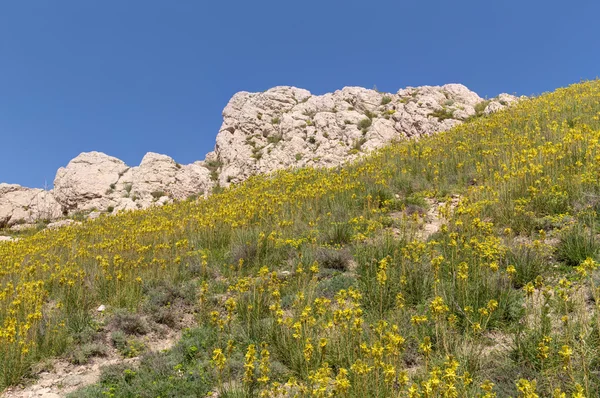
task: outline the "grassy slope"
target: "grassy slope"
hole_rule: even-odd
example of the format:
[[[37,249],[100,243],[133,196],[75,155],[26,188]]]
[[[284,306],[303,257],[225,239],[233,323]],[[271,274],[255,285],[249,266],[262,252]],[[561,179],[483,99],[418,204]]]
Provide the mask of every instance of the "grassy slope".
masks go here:
[[[147,356],[138,370],[110,369],[102,382],[79,395],[148,396],[194,396],[216,388],[226,395],[276,394],[282,389],[307,395],[372,396],[440,396],[455,389],[460,396],[526,394],[534,389],[545,397],[558,388],[570,394],[580,390],[587,396],[599,395],[597,350],[600,343],[600,322],[593,260],[575,268],[588,257],[597,257],[600,163],[600,82],[581,83],[520,104],[505,112],[474,120],[448,132],[414,142],[397,143],[340,170],[302,170],[258,177],[204,200],[114,216],[55,231],[47,231],[0,247],[0,386],[17,382],[39,358],[60,354],[78,341],[77,336],[94,324],[92,309],[101,303],[131,311],[149,311],[148,299],[159,286],[192,286],[196,295],[194,301],[200,328],[190,331],[173,352]],[[424,197],[446,198],[451,194],[461,194],[461,202],[439,233],[422,243],[415,234]]]

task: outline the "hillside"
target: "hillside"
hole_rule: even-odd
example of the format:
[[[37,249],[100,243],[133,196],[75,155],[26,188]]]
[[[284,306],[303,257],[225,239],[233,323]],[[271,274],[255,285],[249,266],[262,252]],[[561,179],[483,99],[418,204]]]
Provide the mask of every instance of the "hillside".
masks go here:
[[[240,92],[233,96],[223,111],[223,123],[216,137],[215,150],[206,155],[205,160],[182,165],[166,155],[147,153],[138,166],[130,167],[119,159],[100,152],[82,153],[58,170],[51,190],[25,188],[15,184],[0,184],[0,228],[9,227],[16,231],[41,226],[64,217],[80,218],[91,213],[141,209],[195,196],[210,194],[214,187],[226,187],[233,183],[243,181],[252,175],[293,167],[332,167],[357,158],[398,139],[415,138],[446,130],[471,117],[495,112],[517,101],[515,96],[502,94],[491,100],[485,100],[458,83],[443,86],[426,86],[402,89],[395,94],[357,87],[349,87],[319,96],[295,87],[275,87],[261,93]]]
[[[259,396],[419,397],[599,396],[600,294],[598,287],[600,180],[600,81],[577,84],[519,103],[497,113],[471,119],[440,134],[394,143],[339,168],[303,168],[253,176],[240,184],[216,191],[208,198],[192,199],[139,211],[121,213],[54,230],[46,230],[13,242],[0,242],[0,388],[19,383],[43,359],[60,355],[80,363],[105,354],[100,347],[109,342],[124,357],[137,357],[144,351],[145,335],[185,328],[182,338],[170,352],[149,352],[137,362],[125,362],[106,369],[99,383],[74,392],[73,397],[112,397],[203,396],[212,391],[222,397]]]

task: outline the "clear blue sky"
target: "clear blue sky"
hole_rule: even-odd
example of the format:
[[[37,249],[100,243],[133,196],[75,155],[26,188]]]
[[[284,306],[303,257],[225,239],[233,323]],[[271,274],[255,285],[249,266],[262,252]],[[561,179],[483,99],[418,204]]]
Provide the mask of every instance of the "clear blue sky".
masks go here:
[[[182,164],[202,159],[212,149],[221,121],[221,111],[235,91],[261,91],[276,85],[295,85],[319,94],[354,85],[394,92],[403,86],[460,82],[484,96],[494,96],[499,93],[536,94],[600,75],[600,1],[548,1],[506,0],[431,1],[411,0],[378,1],[332,0],[276,1],[170,0],[17,0],[0,2],[0,181],[38,187],[52,182],[56,169],[83,151],[98,150],[120,158],[130,165],[137,165],[147,150],[168,154]]]

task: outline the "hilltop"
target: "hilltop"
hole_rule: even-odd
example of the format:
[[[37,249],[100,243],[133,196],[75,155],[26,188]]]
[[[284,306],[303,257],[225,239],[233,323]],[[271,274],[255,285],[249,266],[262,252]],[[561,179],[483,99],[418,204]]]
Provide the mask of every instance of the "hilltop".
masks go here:
[[[485,100],[458,83],[443,86],[407,88],[391,94],[352,86],[320,96],[313,96],[309,91],[293,87],[276,87],[261,93],[236,93],[223,111],[223,123],[217,135],[215,150],[205,156],[205,160],[183,166],[164,154],[148,153],[138,166],[130,167],[117,158],[98,152],[82,153],[56,172],[53,190],[32,189],[13,184],[0,184],[0,227],[27,228],[38,222],[50,222],[66,216],[77,217],[90,213],[140,209],[210,193],[215,186],[226,187],[254,175],[292,167],[331,167],[347,162],[398,139],[415,138],[446,130],[472,117],[495,112],[516,101],[516,97],[504,93],[492,100]]]
[[[595,397],[600,395],[600,291],[599,287],[600,235],[600,81],[578,83],[513,105],[498,112],[469,117],[437,135],[424,133],[420,139],[395,141],[338,167],[301,167],[253,175],[239,183],[213,190],[213,194],[98,218],[56,229],[47,229],[0,245],[0,386],[11,386],[33,382],[25,377],[39,376],[43,383],[67,365],[78,370],[95,366],[102,357],[112,364],[97,378],[61,374],[57,383],[7,390],[7,398],[72,393],[71,397],[191,396],[252,397],[398,397]],[[155,349],[157,339],[180,336],[172,348],[164,352]],[[229,179],[222,165],[215,181]]]

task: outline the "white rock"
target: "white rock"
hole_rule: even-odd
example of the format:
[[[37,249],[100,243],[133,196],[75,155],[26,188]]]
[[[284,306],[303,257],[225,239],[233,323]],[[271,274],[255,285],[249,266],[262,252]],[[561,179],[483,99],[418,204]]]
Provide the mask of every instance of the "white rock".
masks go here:
[[[11,226],[20,223],[33,223],[40,219],[54,219],[62,215],[61,206],[54,198],[52,191],[47,191],[40,189],[27,188],[14,184],[10,184],[0,183],[0,227],[5,226]]]
[[[484,114],[488,115],[499,111],[519,101],[520,98],[506,93],[502,93],[497,97],[491,100],[484,110]]]
[[[225,186],[232,182],[242,181],[251,175],[294,166],[334,166],[381,147],[396,139],[424,136],[449,129],[475,114],[475,106],[484,100],[461,84],[449,84],[441,87],[426,86],[399,90],[397,94],[386,94],[359,87],[350,87],[320,96],[311,96],[308,91],[292,87],[276,87],[261,93],[242,92],[235,94],[223,112],[223,123],[216,139],[215,151],[210,154],[210,162],[221,164],[219,171],[219,183]]]
[[[19,224],[15,224],[10,227],[10,230],[18,232],[28,230],[36,227],[36,224],[30,223],[17,223]]]
[[[77,222],[71,219],[65,219],[63,220],[62,220],[50,223],[45,227],[48,229],[54,229],[61,228],[66,226],[73,225],[82,224],[79,222]]]
[[[69,211],[81,210],[106,209],[111,203],[116,184],[121,176],[129,168],[124,162],[114,157],[98,152],[89,152],[81,154],[69,162],[67,166],[58,170],[54,181],[54,195],[58,202]]]
[[[97,312],[104,312],[106,310],[106,306],[105,305],[101,305],[97,308]]]
[[[90,213],[89,213],[87,217],[88,219],[93,220],[98,218],[102,215],[101,214],[100,212],[95,211]]]

